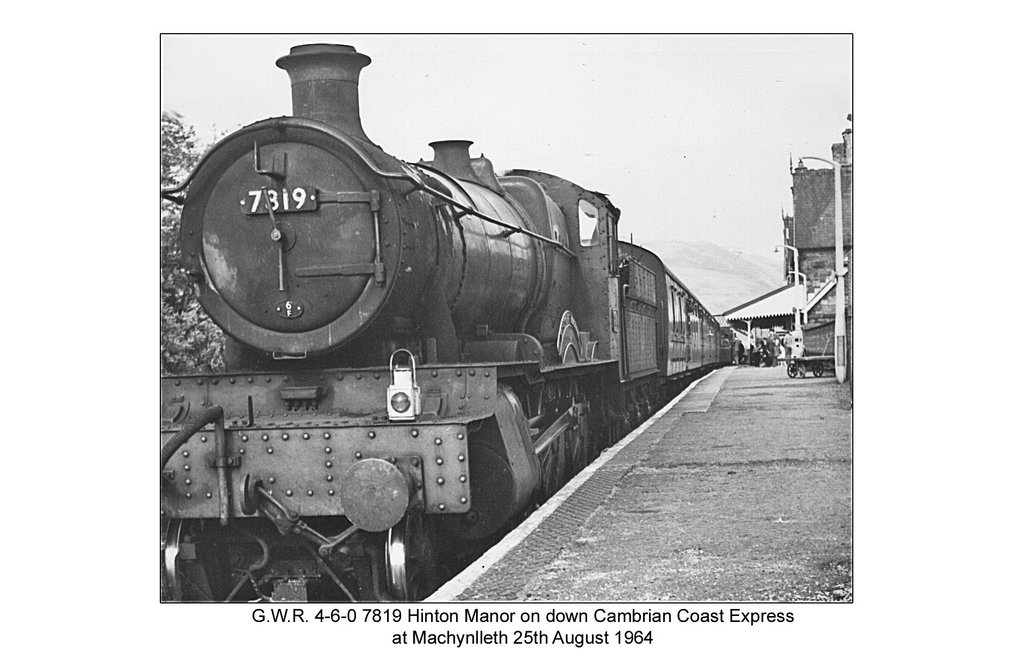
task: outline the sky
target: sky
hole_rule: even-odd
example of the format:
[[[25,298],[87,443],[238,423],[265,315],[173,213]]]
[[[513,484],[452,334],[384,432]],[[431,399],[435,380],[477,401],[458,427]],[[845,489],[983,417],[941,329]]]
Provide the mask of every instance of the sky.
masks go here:
[[[748,254],[769,255],[782,240],[781,213],[792,211],[790,161],[804,155],[829,157],[852,113],[852,37],[842,35],[163,35],[161,39],[161,109],[178,113],[205,140],[263,118],[291,114],[289,77],[273,63],[293,45],[318,42],[350,44],[373,60],[360,77],[361,117],[366,134],[386,151],[409,162],[433,157],[427,143],[442,139],[472,139],[471,155],[485,154],[499,171],[513,168],[540,169],[609,195],[622,212],[619,236],[637,241],[705,241]]]

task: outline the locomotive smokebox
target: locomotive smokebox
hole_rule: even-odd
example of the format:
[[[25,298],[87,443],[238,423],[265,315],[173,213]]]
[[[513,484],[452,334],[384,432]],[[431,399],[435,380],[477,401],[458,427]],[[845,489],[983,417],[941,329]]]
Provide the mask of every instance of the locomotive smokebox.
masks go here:
[[[293,47],[288,55],[279,58],[276,62],[277,66],[286,71],[291,79],[293,115],[312,119],[332,125],[360,139],[370,142],[361,125],[359,107],[358,82],[360,71],[372,61],[369,57],[357,52],[352,46],[327,44],[310,44]]]

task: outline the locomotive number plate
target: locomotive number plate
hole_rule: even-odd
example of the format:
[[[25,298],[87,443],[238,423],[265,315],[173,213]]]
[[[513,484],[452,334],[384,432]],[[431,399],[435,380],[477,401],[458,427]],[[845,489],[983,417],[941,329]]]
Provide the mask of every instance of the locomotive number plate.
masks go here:
[[[247,191],[240,201],[243,212],[248,215],[268,215],[268,206],[275,213],[305,212],[316,210],[318,206],[318,193],[316,188],[308,186],[298,186],[290,188],[256,189]]]

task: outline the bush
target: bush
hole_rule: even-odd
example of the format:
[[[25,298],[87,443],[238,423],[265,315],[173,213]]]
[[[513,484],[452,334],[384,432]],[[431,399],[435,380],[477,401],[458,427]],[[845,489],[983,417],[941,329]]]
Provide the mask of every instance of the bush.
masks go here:
[[[179,242],[181,208],[177,204],[161,199],[160,267],[161,275],[161,373],[165,375],[224,371],[224,335],[199,306],[196,288],[184,270]],[[202,153],[193,128],[185,123],[176,115],[165,112],[161,117],[161,189],[170,188],[183,181],[194,167]]]

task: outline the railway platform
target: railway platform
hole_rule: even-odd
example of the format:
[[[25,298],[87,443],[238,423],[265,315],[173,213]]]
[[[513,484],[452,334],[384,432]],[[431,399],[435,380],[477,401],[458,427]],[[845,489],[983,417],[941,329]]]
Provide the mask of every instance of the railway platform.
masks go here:
[[[650,420],[606,452],[507,537],[426,600],[437,601],[852,601],[852,404],[849,384],[838,385],[833,377],[789,379],[785,367],[763,368],[729,365],[697,381]]]

